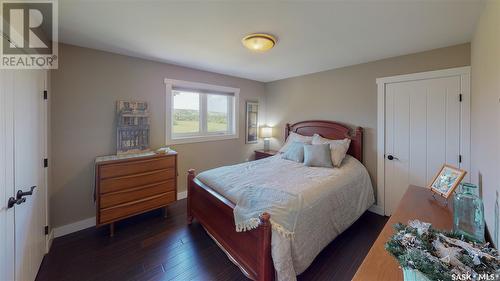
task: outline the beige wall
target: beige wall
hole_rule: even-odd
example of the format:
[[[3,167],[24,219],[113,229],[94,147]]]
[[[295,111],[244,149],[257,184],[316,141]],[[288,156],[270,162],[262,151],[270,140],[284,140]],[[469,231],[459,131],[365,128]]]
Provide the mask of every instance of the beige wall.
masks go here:
[[[219,166],[241,162],[252,156],[254,149],[261,148],[263,144],[245,145],[245,113],[244,106],[245,100],[260,100],[263,108],[264,83],[197,70],[68,45],[61,44],[59,50],[59,69],[51,72],[51,133],[52,141],[50,189],[50,218],[52,228],[95,216],[93,200],[93,161],[96,156],[116,153],[115,114],[115,101],[122,99],[144,100],[149,102],[151,111],[151,147],[156,148],[165,145],[165,93],[164,78],[184,80],[240,88],[240,139],[230,140],[178,145],[174,147],[179,153],[179,191],[186,191],[186,174],[188,168],[194,168],[200,171]]]
[[[220,166],[241,162],[252,157],[254,149],[261,148],[262,144],[248,145],[244,144],[244,100],[259,100],[261,104],[261,121],[266,117],[267,123],[276,127],[277,139],[273,140],[273,146],[278,147],[285,123],[311,119],[334,120],[365,128],[364,161],[375,183],[376,180],[376,78],[380,77],[470,65],[470,45],[466,44],[383,60],[277,81],[265,84],[253,81],[95,50],[62,44],[60,48],[60,68],[51,72],[51,141],[50,214],[51,226],[55,227],[75,222],[95,215],[93,200],[93,161],[96,156],[115,153],[115,101],[123,98],[149,101],[152,113],[151,126],[151,145],[155,148],[165,144],[165,95],[164,78],[192,81],[240,88],[240,139],[173,146],[179,153],[179,191],[184,191],[186,187],[185,175],[188,168],[194,168],[200,171]]]
[[[500,112],[499,108],[500,88],[500,1],[487,1],[480,17],[471,45],[471,67],[472,71],[471,78],[472,95],[471,100],[472,170],[472,180],[480,185],[484,202],[486,223],[494,242],[498,247],[498,225],[499,221],[498,212],[495,208],[495,204],[498,204],[500,188]]]
[[[364,150],[364,164],[368,169],[375,187],[376,177],[377,91],[375,78],[404,74],[434,70],[470,65],[470,43],[428,51],[420,53],[396,57],[368,63],[341,68],[277,81],[266,84],[266,90],[267,124],[278,127],[278,139],[272,144],[277,148],[283,138],[283,130],[286,123],[312,119],[335,120],[353,126],[360,126],[365,129]]]

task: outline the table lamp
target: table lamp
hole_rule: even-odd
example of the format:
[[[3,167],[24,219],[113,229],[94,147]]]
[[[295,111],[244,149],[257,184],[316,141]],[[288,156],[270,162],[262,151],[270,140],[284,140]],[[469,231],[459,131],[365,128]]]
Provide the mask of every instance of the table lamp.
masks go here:
[[[272,127],[267,126],[263,126],[262,128],[261,126],[261,132],[260,136],[264,139],[264,151],[269,151],[270,149],[270,139],[272,136]]]

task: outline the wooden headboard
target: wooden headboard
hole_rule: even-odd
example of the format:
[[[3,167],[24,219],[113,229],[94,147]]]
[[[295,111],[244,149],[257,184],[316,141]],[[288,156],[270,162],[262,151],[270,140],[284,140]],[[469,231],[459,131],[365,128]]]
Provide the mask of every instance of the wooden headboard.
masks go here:
[[[285,133],[285,140],[291,132],[292,132],[307,136],[311,136],[316,133],[325,138],[332,139],[343,139],[347,138],[351,139],[350,147],[347,153],[362,162],[363,154],[363,128],[359,127],[355,128],[353,134],[350,133],[351,129],[348,127],[339,123],[331,121],[322,121],[315,120],[311,121],[304,121],[293,124],[286,124]]]

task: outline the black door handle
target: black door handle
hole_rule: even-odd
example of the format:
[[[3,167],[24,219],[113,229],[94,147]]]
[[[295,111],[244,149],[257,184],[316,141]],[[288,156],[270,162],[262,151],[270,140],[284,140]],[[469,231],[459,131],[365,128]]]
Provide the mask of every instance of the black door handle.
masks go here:
[[[15,204],[19,205],[25,202],[26,200],[26,198],[22,198],[16,199],[14,197],[10,197],[8,200],[8,208],[12,208]]]
[[[394,160],[394,159],[398,160],[398,158],[393,156],[394,155],[388,155],[387,158],[389,160]]]
[[[30,189],[30,191],[24,192],[22,190],[18,190],[16,195],[16,199],[20,199],[25,196],[30,195],[34,194],[33,193],[33,191],[36,187],[37,186],[32,186]]]

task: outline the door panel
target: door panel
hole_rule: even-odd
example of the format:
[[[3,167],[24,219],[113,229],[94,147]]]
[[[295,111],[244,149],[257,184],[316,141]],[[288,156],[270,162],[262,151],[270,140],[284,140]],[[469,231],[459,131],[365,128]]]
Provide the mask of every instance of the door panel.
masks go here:
[[[393,128],[392,143],[393,150],[392,155],[399,160],[389,162],[392,166],[393,176],[387,179],[391,179],[391,185],[396,186],[405,186],[408,181],[409,165],[409,148],[407,144],[409,143],[409,133],[408,129],[409,117],[409,94],[406,86],[402,90],[393,92],[394,108],[393,107],[394,119],[392,125]],[[397,198],[401,198],[406,190],[404,189],[394,189],[391,197]],[[393,200],[389,200],[391,209],[397,207],[397,201]]]
[[[409,167],[409,181],[419,186],[424,186],[428,183],[426,181],[427,176],[422,177],[421,175],[427,175],[427,157],[426,153],[421,153],[427,151],[427,125],[426,110],[411,110],[410,112],[409,135],[410,142],[409,149],[409,159],[411,159]],[[424,85],[417,83],[411,83],[412,87],[411,86],[410,102],[412,105],[412,109],[427,109],[427,96]]]
[[[385,213],[389,216],[398,205],[409,184],[425,186],[429,183],[442,164],[446,163],[459,167],[458,158],[460,151],[460,105],[459,101],[460,87],[460,76],[386,84],[385,101],[385,131],[385,154],[395,156],[394,160],[385,159]]]
[[[11,95],[13,83],[13,72],[6,70],[0,70],[0,280],[14,280],[15,268],[15,264],[13,258],[15,256],[14,221],[14,208],[7,209],[7,205],[8,199],[14,195],[14,179],[13,136],[13,95]]]
[[[460,136],[461,134],[461,110],[460,99],[456,97],[459,95],[461,90],[460,86],[461,84],[460,77],[450,77],[442,81],[446,86],[446,136]],[[458,156],[460,153],[460,137],[456,138],[454,137],[448,138],[446,140],[446,161],[447,163],[457,167],[461,167]]]
[[[26,202],[15,206],[15,266],[16,280],[34,280],[45,251],[45,237],[44,233],[45,213],[44,195],[45,191],[45,175],[42,164],[45,151],[44,112],[42,93],[44,88],[44,71],[32,70],[15,71],[14,78],[14,181],[15,190],[28,191],[32,185],[36,187],[32,195],[26,197]]]

